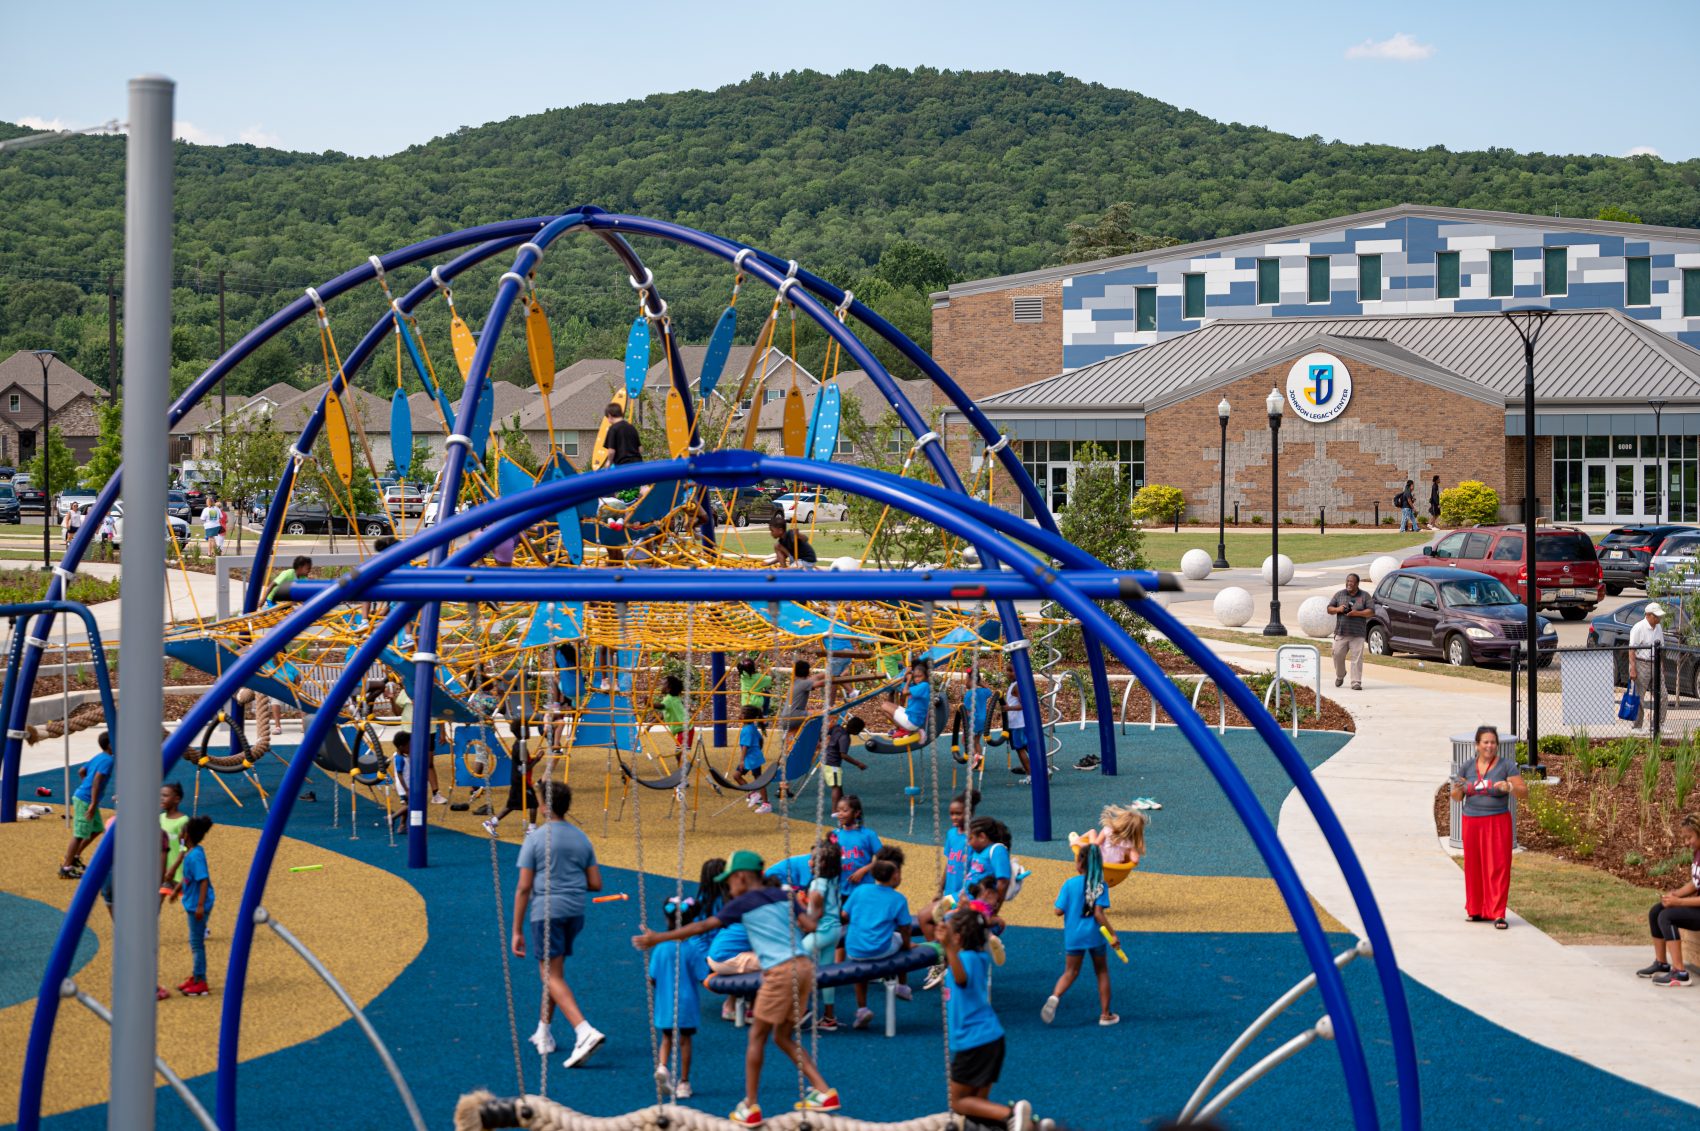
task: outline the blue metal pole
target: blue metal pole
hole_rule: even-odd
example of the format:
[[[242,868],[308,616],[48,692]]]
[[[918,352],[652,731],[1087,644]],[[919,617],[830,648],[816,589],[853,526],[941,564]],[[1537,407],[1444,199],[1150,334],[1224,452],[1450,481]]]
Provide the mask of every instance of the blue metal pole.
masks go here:
[[[732,693],[726,682],[727,674],[725,653],[717,651],[711,654],[711,685],[715,689],[711,703],[713,745],[724,748],[728,745],[728,701]]]
[[[82,603],[60,600],[0,606],[0,618],[21,619],[44,612],[62,612],[76,615],[84,622],[104,715],[110,721],[118,718],[110,687],[110,680],[100,634],[92,612]],[[0,772],[0,824],[16,821],[16,809],[21,776],[21,748],[8,743],[5,747],[5,759]],[[19,631],[14,633],[3,687],[0,691],[0,717],[7,716],[14,695],[20,693],[17,677],[20,655],[24,646],[24,633]]]

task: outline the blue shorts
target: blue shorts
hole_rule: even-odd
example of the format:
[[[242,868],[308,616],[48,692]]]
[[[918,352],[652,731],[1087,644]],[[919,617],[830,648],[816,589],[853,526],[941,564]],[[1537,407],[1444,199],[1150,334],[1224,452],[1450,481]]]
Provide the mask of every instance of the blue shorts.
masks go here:
[[[1094,946],[1083,948],[1065,948],[1065,957],[1094,955],[1107,957],[1107,944],[1102,942]]]
[[[570,957],[573,952],[573,945],[584,924],[584,915],[576,915],[563,918],[535,919],[530,922],[530,939],[531,957],[540,962],[546,962],[555,956]]]
[[[1028,744],[1026,729],[1024,725],[1017,728],[1012,728],[1009,732],[1009,738],[1010,744],[1014,749],[1025,750]]]

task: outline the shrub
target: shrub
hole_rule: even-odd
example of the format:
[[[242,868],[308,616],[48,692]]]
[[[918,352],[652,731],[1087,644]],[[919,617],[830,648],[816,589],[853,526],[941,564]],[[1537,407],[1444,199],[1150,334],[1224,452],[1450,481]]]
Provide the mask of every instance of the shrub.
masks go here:
[[[1674,761],[1674,777],[1675,807],[1679,810],[1685,809],[1687,801],[1695,786],[1697,751],[1693,739],[1684,741],[1676,750]]]
[[[1558,734],[1545,734],[1540,737],[1538,744],[1539,749],[1543,757],[1561,756],[1570,753],[1572,740],[1570,736]]]
[[[1575,759],[1575,766],[1585,780],[1591,778],[1599,763],[1597,755],[1589,737],[1585,731],[1579,730],[1573,734],[1571,741],[1573,755]]]
[[[1465,480],[1455,487],[1442,490],[1440,524],[1449,527],[1471,526],[1493,523],[1498,519],[1499,499],[1496,491],[1479,481]]]
[[[1581,823],[1566,805],[1545,786],[1539,783],[1530,783],[1528,791],[1527,808],[1539,827],[1558,842],[1573,849],[1579,857],[1587,858],[1596,848],[1593,842],[1584,832]]]
[[[1133,500],[1131,511],[1134,518],[1147,523],[1169,523],[1184,513],[1186,504],[1183,492],[1175,487],[1158,484],[1148,484],[1138,490]]]
[[[1635,762],[1639,749],[1639,744],[1635,739],[1618,739],[1607,751],[1611,761],[1611,782],[1614,788],[1620,785]]]

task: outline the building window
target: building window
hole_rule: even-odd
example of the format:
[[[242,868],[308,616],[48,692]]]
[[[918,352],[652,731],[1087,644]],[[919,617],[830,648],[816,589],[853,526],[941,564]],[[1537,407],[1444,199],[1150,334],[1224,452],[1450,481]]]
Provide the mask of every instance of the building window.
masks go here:
[[[1513,252],[1509,249],[1494,249],[1489,251],[1489,293],[1491,297],[1510,297],[1513,293]]]
[[[1015,296],[1012,300],[1013,319],[1014,323],[1043,323],[1043,296]]]
[[[1307,303],[1327,303],[1330,297],[1329,260],[1326,256],[1307,258]]]
[[[855,454],[855,443],[846,435],[841,433],[838,440],[836,448],[836,454],[842,456],[850,456]]]
[[[1084,462],[1088,446],[1095,446],[1101,458],[1119,466],[1131,500],[1133,494],[1144,485],[1144,440],[1029,440],[1021,442],[1020,457],[1025,468],[1053,513],[1066,509],[1077,471]],[[1032,509],[1023,502],[1024,517],[1033,518]]]
[[[1262,305],[1272,305],[1280,302],[1280,265],[1278,259],[1258,259],[1257,264],[1256,291],[1256,303]]]
[[[12,393],[8,395],[8,411],[14,413],[21,412],[21,395],[17,393]]]
[[[1205,277],[1201,274],[1188,274],[1183,276],[1183,317],[1187,319],[1201,319],[1205,317],[1206,302],[1205,289]]]
[[[1438,299],[1457,299],[1460,293],[1460,257],[1458,252],[1438,252],[1436,260],[1436,291]]]
[[[1700,317],[1700,269],[1684,269],[1682,273],[1682,303],[1683,317]]]
[[[1382,297],[1382,256],[1378,254],[1359,255],[1358,263],[1359,269],[1359,300],[1365,302],[1380,301]]]
[[[1651,274],[1650,259],[1645,257],[1626,258],[1626,305],[1631,307],[1651,305]]]
[[[1566,295],[1568,287],[1568,248],[1564,247],[1544,248],[1543,257],[1543,295]]]
[[[1140,287],[1135,289],[1135,331],[1155,331],[1157,327],[1156,287]]]
[[[575,457],[579,454],[579,432],[569,430],[560,434],[559,441],[559,448],[564,455]]]

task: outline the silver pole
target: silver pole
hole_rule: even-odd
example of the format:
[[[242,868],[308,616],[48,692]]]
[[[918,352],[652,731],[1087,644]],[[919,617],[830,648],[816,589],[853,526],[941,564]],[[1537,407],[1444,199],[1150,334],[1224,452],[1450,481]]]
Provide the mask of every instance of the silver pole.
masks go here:
[[[167,409],[170,365],[174,82],[161,76],[143,76],[129,82],[129,134],[127,150],[123,443],[125,458],[121,495],[128,522],[125,571],[131,575],[120,613],[120,666],[127,684],[119,726],[112,727],[126,817],[116,825],[111,1083],[107,1125],[110,1131],[152,1131],[155,1125],[156,1017],[159,834],[154,805],[161,784],[160,731],[163,715],[163,652],[160,634],[164,618]]]

